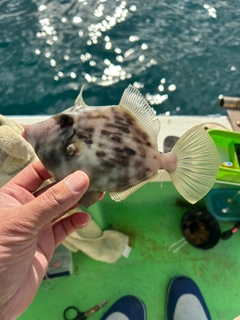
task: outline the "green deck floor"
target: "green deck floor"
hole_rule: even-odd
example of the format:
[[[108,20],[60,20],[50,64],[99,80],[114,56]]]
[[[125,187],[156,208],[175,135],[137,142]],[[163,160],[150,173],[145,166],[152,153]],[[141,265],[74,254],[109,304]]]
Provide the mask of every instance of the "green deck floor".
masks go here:
[[[179,195],[170,182],[150,183],[139,190],[124,201],[117,203],[106,196],[104,200],[91,207],[89,211],[102,228],[107,229],[112,225],[116,229],[130,236],[130,244],[133,248],[129,259],[122,258],[113,264],[109,264],[93,260],[81,252],[73,254],[74,272],[71,276],[56,278],[56,285],[53,290],[47,291],[41,286],[38,293],[31,306],[19,319],[24,320],[58,320],[63,319],[62,314],[64,309],[71,304],[84,311],[106,299],[109,299],[109,306],[122,296],[128,294],[136,295],[144,300],[147,308],[148,320],[165,320],[165,295],[170,279],[177,275],[186,275],[192,277],[199,286],[205,298],[211,313],[213,320],[231,320],[240,314],[240,232],[227,241],[220,241],[216,247],[207,251],[198,250],[187,244],[181,250],[174,254],[168,251],[168,246],[182,237],[179,226],[182,214],[190,207],[182,205]],[[107,309],[107,306],[88,319],[99,320]],[[232,223],[221,223],[221,229],[225,230],[232,227]]]

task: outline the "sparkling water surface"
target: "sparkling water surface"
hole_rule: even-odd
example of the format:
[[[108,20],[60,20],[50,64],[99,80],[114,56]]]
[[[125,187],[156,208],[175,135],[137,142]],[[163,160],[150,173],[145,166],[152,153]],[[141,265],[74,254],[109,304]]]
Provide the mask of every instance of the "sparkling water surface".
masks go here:
[[[218,105],[218,94],[240,96],[240,4],[238,0],[225,1],[179,0],[126,1],[102,0],[0,0],[0,113],[7,115],[15,115],[54,114],[72,106],[80,88],[84,84],[84,99],[88,105],[117,105],[124,90],[130,83],[137,87],[159,114],[172,115],[201,115],[225,113]]]

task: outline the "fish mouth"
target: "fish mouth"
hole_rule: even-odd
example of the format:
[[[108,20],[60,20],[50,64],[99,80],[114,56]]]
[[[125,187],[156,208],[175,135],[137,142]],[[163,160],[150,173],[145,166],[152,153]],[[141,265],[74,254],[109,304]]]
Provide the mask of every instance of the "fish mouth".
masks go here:
[[[53,143],[58,140],[65,141],[69,144],[74,139],[75,131],[72,125],[66,125],[66,123],[62,124],[58,123],[55,118],[50,118],[50,119],[37,123],[27,125],[23,125],[23,130],[21,133],[22,137],[29,143],[30,143],[35,150],[36,145],[48,143],[49,144]],[[66,121],[70,122],[72,118],[63,118],[62,121]]]
[[[31,144],[33,148],[35,148],[36,140],[34,136],[32,135],[31,124],[30,126],[28,125],[23,125],[23,131],[21,133],[23,139],[30,144]]]
[[[30,140],[31,140],[31,134],[28,133],[31,131],[28,125],[23,125],[23,131],[21,133],[22,137],[28,142],[31,144],[32,144]]]
[[[22,137],[26,140],[28,139],[26,139],[27,135],[27,126],[25,125],[23,125],[23,131],[21,133]]]

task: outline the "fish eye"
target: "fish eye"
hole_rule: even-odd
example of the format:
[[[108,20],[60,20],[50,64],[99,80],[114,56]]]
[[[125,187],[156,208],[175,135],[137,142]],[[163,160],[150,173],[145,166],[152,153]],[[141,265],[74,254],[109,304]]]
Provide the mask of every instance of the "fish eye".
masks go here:
[[[61,114],[59,118],[59,120],[60,124],[64,126],[68,126],[69,124],[69,126],[73,124],[73,118],[70,116],[66,114]]]

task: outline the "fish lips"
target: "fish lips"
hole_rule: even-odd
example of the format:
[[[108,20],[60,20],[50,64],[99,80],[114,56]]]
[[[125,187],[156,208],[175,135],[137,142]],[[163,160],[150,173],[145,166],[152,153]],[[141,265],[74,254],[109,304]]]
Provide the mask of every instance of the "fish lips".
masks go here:
[[[24,139],[31,144],[33,148],[35,147],[35,143],[36,143],[35,139],[33,139],[33,138],[29,132],[30,130],[30,126],[28,125],[23,125],[23,129],[24,129],[21,134]]]

